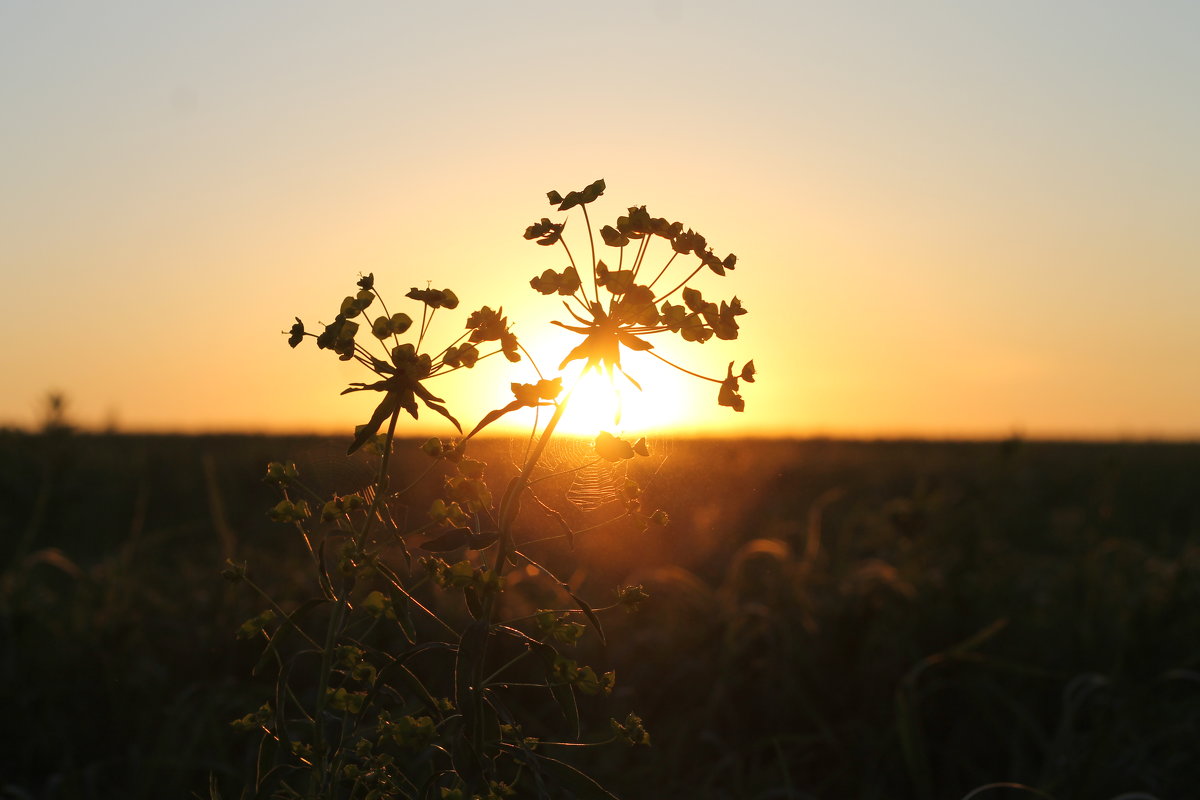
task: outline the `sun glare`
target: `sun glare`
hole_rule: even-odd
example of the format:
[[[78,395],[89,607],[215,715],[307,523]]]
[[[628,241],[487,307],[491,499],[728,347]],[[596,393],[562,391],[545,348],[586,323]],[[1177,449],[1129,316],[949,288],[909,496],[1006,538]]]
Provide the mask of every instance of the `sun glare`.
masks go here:
[[[568,407],[559,426],[560,432],[592,438],[601,431],[642,435],[678,426],[682,420],[678,419],[678,413],[660,403],[654,404],[654,375],[637,376],[644,389],[640,390],[618,372],[611,377],[596,371],[590,371],[579,379],[571,396]]]

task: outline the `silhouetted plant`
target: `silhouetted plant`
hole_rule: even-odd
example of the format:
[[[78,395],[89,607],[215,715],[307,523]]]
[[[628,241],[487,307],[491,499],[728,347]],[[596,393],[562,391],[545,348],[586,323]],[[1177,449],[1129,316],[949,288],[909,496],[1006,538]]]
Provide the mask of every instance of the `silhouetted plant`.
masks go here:
[[[720,385],[718,404],[743,412],[745,403],[739,393],[739,380],[754,382],[754,361],[747,362],[736,376],[731,361],[724,379],[701,376],[658,355],[645,336],[669,332],[679,335],[684,341],[702,343],[713,337],[729,341],[738,338],[738,317],[747,313],[736,296],[719,304],[704,299],[701,292],[687,284],[706,268],[721,276],[734,269],[737,259],[733,253],[718,259],[704,236],[676,222],[650,216],[645,206],[628,208],[628,214],[599,229],[603,243],[619,252],[616,271],[596,256],[595,240],[588,222],[588,236],[591,255],[590,293],[580,277],[578,265],[562,235],[566,223],[552,223],[547,217],[527,229],[524,237],[544,246],[562,244],[571,265],[562,271],[547,270],[529,282],[541,294],[563,296],[565,309],[578,324],[552,323],[585,337],[561,362],[559,369],[576,360],[586,359],[585,369],[604,369],[611,376],[616,368],[640,389],[636,380],[621,368],[621,348],[648,353],[674,369]],[[605,192],[605,181],[599,180],[565,197],[552,190],[547,198],[562,212],[578,206],[587,221],[587,205]],[[659,237],[671,245],[671,255],[648,283],[638,283],[653,238]],[[666,290],[656,288],[680,256],[694,256],[699,262],[681,282]],[[681,292],[682,305],[673,304],[670,298]],[[581,313],[576,313],[568,300],[574,300]],[[626,249],[632,246],[634,254],[626,259]]]
[[[292,347],[309,338],[341,359],[358,361],[379,379],[353,383],[343,393],[378,391],[383,397],[347,448],[378,458],[375,482],[362,492],[326,497],[304,482],[294,464],[272,462],[265,477],[283,493],[269,515],[295,528],[311,559],[314,597],[287,608],[252,580],[246,565],[231,563],[223,575],[259,593],[268,606],[241,626],[237,635],[266,641],[259,670],[273,670],[276,689],[269,700],[232,724],[262,733],[255,777],[243,796],[301,798],[495,798],[514,796],[612,797],[597,780],[557,757],[569,747],[650,743],[637,714],[611,719],[601,734],[583,726],[576,696],[609,693],[616,676],[579,662],[572,649],[590,627],[603,643],[602,613],[635,607],[648,597],[640,586],[618,587],[609,605],[594,609],[526,550],[517,525],[523,500],[557,518],[569,543],[577,533],[532,489],[548,476],[542,458],[571,399],[562,376],[511,384],[514,400],[484,416],[468,433],[428,385],[433,379],[500,354],[513,363],[529,357],[502,312],[485,306],[469,315],[462,334],[438,351],[428,345],[433,317],[460,304],[452,290],[412,289],[406,296],[422,304],[419,325],[405,312],[391,313],[368,274],[319,333],[309,333],[298,317],[288,336]],[[549,270],[531,282],[543,294],[556,293],[578,304],[577,325],[560,325],[585,337],[558,367],[585,360],[583,371],[621,369],[620,349],[652,351],[647,335],[672,332],[691,342],[736,338],[743,309],[736,297],[717,306],[686,285],[704,267],[723,275],[737,259],[717,259],[701,235],[648,215],[642,206],[599,233],[619,253],[615,272],[592,252],[589,287],[583,287],[576,262],[560,273]],[[546,421],[536,415],[516,473],[496,501],[487,481],[487,464],[466,454],[471,439],[498,419],[524,408],[552,410]],[[457,439],[430,438],[421,447],[431,462],[427,472],[400,487],[389,469],[401,411],[417,418],[422,405],[455,426]],[[521,563],[548,577],[559,607],[527,609],[505,599],[506,572]],[[603,431],[594,440],[594,459],[615,462],[650,455],[645,439],[632,442]],[[644,512],[640,488],[630,479],[618,494],[627,516],[643,526],[668,523],[664,511]],[[738,380],[753,381],[751,361],[735,375],[731,364],[724,379],[699,377],[719,384],[718,403],[742,411]],[[650,283],[636,282],[653,235],[671,242],[673,254]],[[699,257],[699,266],[673,289],[656,292],[655,287],[679,255]],[[599,180],[579,192],[548,195],[560,211],[585,207],[604,192]],[[421,520],[408,519],[409,506],[439,468],[443,483]],[[524,234],[542,244],[563,243],[563,224],[543,219]],[[625,270],[625,247],[637,240],[636,252]],[[364,337],[366,311],[381,308]],[[431,555],[413,560],[415,547]],[[681,290],[684,306],[670,303]]]

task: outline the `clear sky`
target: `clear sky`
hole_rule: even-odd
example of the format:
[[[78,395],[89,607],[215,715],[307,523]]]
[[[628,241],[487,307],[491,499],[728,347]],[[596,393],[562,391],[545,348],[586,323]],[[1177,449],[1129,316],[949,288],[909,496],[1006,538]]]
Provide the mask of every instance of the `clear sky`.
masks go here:
[[[1186,2],[720,3],[649,0],[637,3],[423,2],[68,2],[0,1],[0,318],[0,424],[34,425],[48,390],[63,390],[79,423],[141,430],[342,430],[367,417],[371,398],[337,396],[345,382],[369,378],[310,346],[291,352],[280,334],[295,317],[328,321],[361,272],[371,272],[394,308],[410,286],[452,287],[464,306],[442,320],[448,340],[470,308],[501,305],[550,367],[565,351],[541,333],[562,307],[528,288],[529,278],[563,259],[521,239],[525,226],[551,213],[544,192],[577,189],[603,176],[609,189],[592,211],[598,224],[637,204],[702,231],[718,252],[739,255],[737,271],[703,284],[719,297],[738,296],[749,310],[737,343],[662,343],[663,354],[706,374],[722,375],[728,360],[754,358],[760,373],[741,416],[716,406],[711,384],[655,384],[649,419],[716,433],[1161,436],[1200,436],[1200,4]],[[438,388],[466,422],[507,400],[509,382],[530,380],[529,369],[497,363]],[[634,375],[658,381],[654,366],[630,362]]]

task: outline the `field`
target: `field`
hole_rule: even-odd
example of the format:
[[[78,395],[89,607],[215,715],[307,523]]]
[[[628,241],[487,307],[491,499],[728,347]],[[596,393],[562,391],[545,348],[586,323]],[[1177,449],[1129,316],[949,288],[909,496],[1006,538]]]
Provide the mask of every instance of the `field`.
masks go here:
[[[657,441],[642,481],[649,503],[670,513],[670,525],[642,531],[620,523],[581,535],[571,551],[560,540],[530,547],[595,607],[608,603],[617,584],[642,584],[651,597],[637,613],[606,615],[607,648],[585,637],[587,658],[617,672],[616,691],[583,711],[598,724],[634,709],[644,717],[653,747],[598,750],[577,761],[623,798],[958,798],[994,782],[1020,782],[1059,800],[1105,799],[1140,791],[1162,800],[1192,797],[1200,783],[1200,445],[1029,442]],[[266,518],[278,494],[261,480],[268,460],[289,459],[330,492],[364,485],[371,473],[363,461],[341,457],[346,441],[306,438],[82,435],[59,431],[44,434],[0,433],[0,798],[207,797],[210,775],[225,797],[237,797],[251,769],[255,739],[228,724],[258,706],[271,681],[251,676],[262,644],[234,638],[240,623],[262,610],[262,600],[219,576],[227,558],[246,561],[253,578],[286,604],[303,596],[304,549],[293,531]],[[490,441],[477,448],[497,486],[512,472],[509,442]],[[603,505],[589,511],[568,507],[578,528],[612,516]],[[425,470],[424,456],[405,442],[401,469]],[[526,513],[525,539],[538,538],[551,521]],[[1031,792],[996,788],[981,797],[1035,797]]]

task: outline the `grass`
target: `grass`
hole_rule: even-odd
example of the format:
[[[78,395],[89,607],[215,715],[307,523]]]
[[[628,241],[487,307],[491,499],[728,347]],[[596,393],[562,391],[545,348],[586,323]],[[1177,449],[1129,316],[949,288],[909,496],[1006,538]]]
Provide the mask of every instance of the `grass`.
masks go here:
[[[1034,794],[987,784],[1020,783],[1058,799],[1110,798],[1137,791],[1165,799],[1189,795],[1200,776],[1200,445],[1143,444],[855,442],[816,440],[789,442],[677,442],[643,489],[673,520],[666,529],[607,528],[580,538],[573,552],[559,539],[539,546],[538,560],[566,572],[577,594],[591,600],[617,584],[643,583],[651,597],[638,614],[605,618],[608,648],[585,639],[580,660],[618,672],[613,697],[587,699],[600,719],[612,708],[634,708],[646,719],[653,747],[585,753],[586,768],[622,797],[869,798],[1029,797]],[[366,464],[336,456],[345,442],[311,438],[36,435],[0,434],[0,709],[0,797],[71,798],[205,795],[210,775],[229,797],[243,782],[256,742],[229,727],[273,681],[247,682],[260,648],[232,634],[262,604],[218,577],[226,556],[265,566],[254,575],[282,604],[300,599],[306,554],[266,513],[278,496],[260,480],[266,461],[290,457],[313,481],[331,488],[370,480]],[[500,484],[515,470],[502,441],[476,444]],[[545,587],[517,572],[510,592],[533,603]],[[416,451],[397,465],[402,474],[426,467]],[[579,528],[602,509],[568,520]]]

